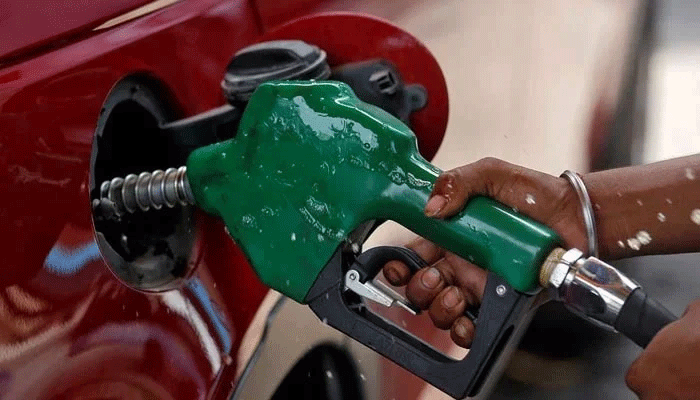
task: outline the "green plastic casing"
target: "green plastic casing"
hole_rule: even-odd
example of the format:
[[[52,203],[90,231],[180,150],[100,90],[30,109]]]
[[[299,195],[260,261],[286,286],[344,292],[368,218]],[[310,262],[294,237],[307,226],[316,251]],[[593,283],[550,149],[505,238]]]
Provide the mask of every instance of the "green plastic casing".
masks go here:
[[[449,250],[503,277],[517,291],[526,292],[536,289],[538,271],[545,258],[560,240],[553,231],[490,199],[481,197],[472,199],[461,213],[449,220],[437,220],[424,215],[423,210],[435,180],[441,171],[419,156],[415,135],[405,124],[379,108],[360,101],[346,84],[332,81],[300,82],[287,81],[262,84],[252,96],[245,110],[235,138],[198,149],[191,154],[187,163],[187,173],[197,204],[206,211],[223,218],[230,234],[243,250],[263,283],[301,303],[322,269],[352,231],[366,221],[377,219],[393,220]]]

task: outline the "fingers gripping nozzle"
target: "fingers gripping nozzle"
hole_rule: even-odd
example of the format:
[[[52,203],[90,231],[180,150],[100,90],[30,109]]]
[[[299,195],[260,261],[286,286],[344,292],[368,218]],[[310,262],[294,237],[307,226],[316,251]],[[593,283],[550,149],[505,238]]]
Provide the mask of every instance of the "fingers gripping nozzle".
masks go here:
[[[92,206],[108,204],[117,216],[136,212],[137,210],[146,211],[152,208],[159,209],[164,206],[170,208],[180,205],[194,205],[195,201],[187,176],[187,170],[185,166],[177,168],[169,168],[164,171],[158,170],[151,172],[143,172],[139,174],[130,174],[123,178],[117,177],[102,183],[100,187],[100,199],[93,201],[99,203]]]

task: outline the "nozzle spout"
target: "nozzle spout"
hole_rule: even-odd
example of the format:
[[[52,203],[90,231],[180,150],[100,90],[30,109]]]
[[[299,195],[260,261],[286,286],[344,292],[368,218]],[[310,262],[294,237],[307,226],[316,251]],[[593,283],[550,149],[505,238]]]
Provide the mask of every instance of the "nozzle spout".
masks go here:
[[[100,203],[110,203],[117,216],[127,213],[133,213],[139,210],[146,211],[152,208],[159,209],[164,206],[170,208],[181,205],[194,205],[195,201],[187,176],[187,170],[184,165],[176,169],[172,167],[164,171],[158,170],[151,172],[143,172],[138,175],[130,174],[123,178],[117,177],[102,183],[100,187]]]

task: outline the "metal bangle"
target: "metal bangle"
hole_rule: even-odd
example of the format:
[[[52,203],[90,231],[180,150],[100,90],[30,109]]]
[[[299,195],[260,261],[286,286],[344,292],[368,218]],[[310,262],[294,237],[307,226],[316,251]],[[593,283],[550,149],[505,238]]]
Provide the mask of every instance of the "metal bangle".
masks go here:
[[[586,230],[588,242],[588,256],[598,257],[598,245],[594,211],[590,197],[582,179],[581,179],[579,175],[569,170],[566,170],[559,176],[567,179],[576,192],[580,202],[582,209],[583,218]]]

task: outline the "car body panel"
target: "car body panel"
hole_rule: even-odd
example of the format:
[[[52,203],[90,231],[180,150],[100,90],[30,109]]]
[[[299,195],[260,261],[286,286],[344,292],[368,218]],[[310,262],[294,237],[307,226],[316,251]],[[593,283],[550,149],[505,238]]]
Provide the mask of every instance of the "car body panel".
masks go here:
[[[234,380],[239,343],[267,290],[262,286],[239,250],[225,234],[219,222],[203,214],[197,217],[197,238],[190,262],[196,272],[176,290],[160,293],[143,293],[126,287],[113,275],[99,253],[91,218],[89,170],[95,125],[103,103],[114,84],[126,76],[139,74],[168,88],[166,94],[176,115],[182,117],[204,111],[224,103],[218,87],[226,63],[237,49],[251,42],[261,33],[249,1],[205,1],[179,3],[0,69],[0,186],[5,191],[0,201],[0,218],[6,226],[0,245],[5,262],[0,295],[0,399],[54,399],[103,396],[107,390],[117,397],[179,399],[227,398]]]
[[[271,29],[300,15],[312,13],[313,11],[318,10],[323,3],[329,3],[322,0],[253,0],[260,19],[260,23],[265,30]]]
[[[4,38],[0,46],[0,59],[14,57],[45,46],[57,46],[58,42],[67,40],[72,36],[90,31],[104,21],[128,11],[153,2],[152,0],[99,0],[87,2],[78,2],[70,0],[53,0],[49,2],[40,0],[12,1],[3,0],[0,4],[0,37]]]

